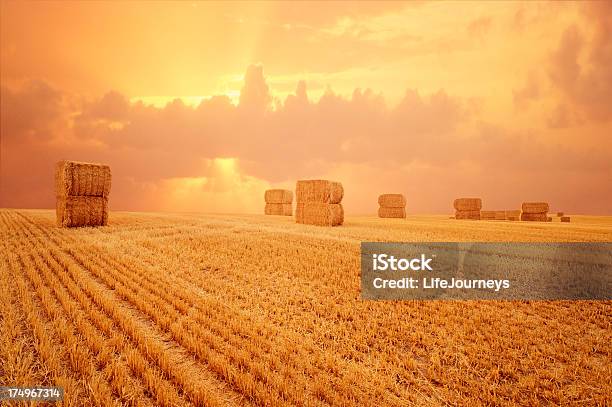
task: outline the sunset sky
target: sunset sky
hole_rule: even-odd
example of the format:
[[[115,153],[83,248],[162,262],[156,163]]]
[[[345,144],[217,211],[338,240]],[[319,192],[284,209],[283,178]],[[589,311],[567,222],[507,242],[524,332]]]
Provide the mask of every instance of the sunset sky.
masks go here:
[[[350,214],[375,213],[379,193],[405,193],[408,213],[451,213],[454,197],[482,196],[484,209],[517,209],[523,201],[549,201],[552,209],[571,213],[612,214],[612,2],[307,2],[24,2],[0,0],[1,118],[0,207],[54,208],[53,164],[60,159],[110,163],[114,177],[109,206],[115,210],[134,210],[263,213],[263,190],[272,187],[294,188],[296,179],[323,178],[341,181],[345,188],[344,209]]]

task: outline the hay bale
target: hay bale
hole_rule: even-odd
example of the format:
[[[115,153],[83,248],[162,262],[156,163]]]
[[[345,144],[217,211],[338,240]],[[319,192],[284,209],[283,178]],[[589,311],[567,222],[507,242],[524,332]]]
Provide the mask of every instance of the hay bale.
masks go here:
[[[480,210],[465,211],[461,211],[457,210],[455,213],[455,218],[458,220],[480,220],[481,218],[481,214]]]
[[[510,217],[517,218],[515,219],[516,221],[519,217],[520,219],[521,211],[522,210],[507,210],[506,209],[505,214],[506,219],[509,219]]]
[[[406,204],[406,198],[401,194],[383,194],[378,197],[378,202],[381,207],[388,208],[405,208]]]
[[[532,214],[536,214],[547,213],[549,210],[549,204],[545,202],[526,202],[522,204],[522,211],[523,213]]]
[[[293,193],[291,190],[277,189],[270,189],[265,191],[264,199],[267,204],[291,204],[293,201]]]
[[[102,226],[107,225],[108,221],[107,197],[75,196],[62,196],[57,198],[56,203],[57,226],[62,227]]]
[[[108,197],[111,186],[111,171],[108,165],[62,160],[57,163],[55,171],[56,185],[56,196],[81,196]]]
[[[406,212],[405,208],[401,207],[380,207],[378,210],[378,216],[381,218],[406,218]]]
[[[558,217],[562,217],[564,216],[564,212],[557,212],[556,216]]]
[[[264,213],[265,211],[265,215],[271,215],[292,216],[293,214],[292,207],[292,203],[266,203]]]
[[[518,221],[519,217],[515,216],[508,216],[507,219],[509,221]]]
[[[495,220],[496,218],[496,211],[480,211],[480,219],[483,220]]]
[[[337,226],[342,225],[344,218],[344,213],[342,204],[336,204],[317,202],[298,202],[296,206],[296,222],[302,224],[307,224],[321,226]]]
[[[553,218],[551,217],[547,217],[546,221],[548,222],[552,222],[553,220]]]
[[[561,216],[560,220],[561,222],[565,222],[569,223],[570,221],[570,217],[568,216]]]
[[[296,201],[299,203],[315,202],[319,203],[338,204],[340,203],[343,197],[343,188],[341,183],[325,180],[298,180],[296,186]]]
[[[453,207],[458,211],[474,211],[482,209],[482,200],[479,198],[459,198],[454,200]]]
[[[533,221],[546,222],[548,217],[546,213],[522,213],[521,216],[521,221]]]
[[[505,220],[506,218],[505,211],[494,211],[494,219],[497,220]]]

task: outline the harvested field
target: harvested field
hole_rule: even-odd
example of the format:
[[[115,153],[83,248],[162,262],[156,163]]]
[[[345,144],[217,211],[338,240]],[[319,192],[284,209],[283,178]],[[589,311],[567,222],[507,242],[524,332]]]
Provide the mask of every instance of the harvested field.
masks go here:
[[[492,405],[609,404],[612,391],[612,302],[566,301],[432,301],[380,302],[360,300],[360,241],[612,241],[612,217],[572,216],[572,223],[457,222],[445,216],[414,216],[402,222],[372,217],[347,217],[343,228],[326,228],[297,224],[287,217],[134,213],[111,213],[107,228],[57,229],[54,210],[0,210],[0,385],[61,385],[67,390],[64,405],[218,406],[223,405],[390,405]]]

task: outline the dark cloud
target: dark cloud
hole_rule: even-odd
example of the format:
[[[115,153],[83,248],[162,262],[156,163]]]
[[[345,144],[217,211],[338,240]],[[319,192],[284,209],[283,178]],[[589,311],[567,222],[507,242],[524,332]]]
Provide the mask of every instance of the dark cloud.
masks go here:
[[[161,108],[130,102],[120,93],[109,92],[97,100],[82,101],[41,82],[34,82],[15,89],[2,88],[2,166],[1,205],[23,207],[53,207],[53,165],[59,159],[69,159],[109,163],[113,169],[113,206],[119,209],[159,209],[155,200],[142,198],[143,190],[164,195],[162,185],[172,185],[173,178],[206,177],[205,190],[230,194],[235,185],[247,185],[252,192],[261,186],[252,180],[292,184],[296,179],[337,174],[340,168],[346,171],[338,176],[350,178],[354,168],[369,175],[346,186],[363,189],[354,196],[360,196],[383,185],[408,191],[430,191],[417,201],[423,209],[443,210],[441,204],[427,203],[427,199],[445,199],[468,191],[494,191],[502,195],[519,190],[525,195],[554,196],[564,202],[553,182],[560,173],[580,172],[598,181],[609,177],[609,163],[612,152],[606,149],[579,152],[559,146],[549,146],[530,131],[518,132],[474,121],[469,101],[458,99],[441,90],[431,95],[422,95],[416,90],[407,90],[400,103],[393,107],[387,106],[382,95],[367,89],[356,89],[348,99],[328,89],[318,101],[310,101],[306,83],[299,82],[294,93],[272,110],[270,92],[261,66],[251,66],[247,71],[239,105],[235,107],[226,96],[215,96],[192,108],[178,99]],[[222,165],[216,165],[215,158],[237,158],[233,175],[226,176]],[[550,125],[562,127],[564,118],[561,111]],[[584,208],[598,208],[606,197],[602,196]],[[498,179],[508,189],[497,191],[493,179]],[[377,171],[394,179],[375,180]],[[571,44],[575,39],[570,32],[566,41]],[[571,45],[565,48],[572,59]]]

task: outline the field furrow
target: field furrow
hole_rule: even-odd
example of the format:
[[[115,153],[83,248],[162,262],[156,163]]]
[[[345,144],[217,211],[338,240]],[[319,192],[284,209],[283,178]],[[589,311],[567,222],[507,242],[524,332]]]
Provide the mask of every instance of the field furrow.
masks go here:
[[[590,241],[612,241],[612,221],[587,217],[569,225],[490,222],[456,222],[434,216],[395,221],[366,218],[347,219],[343,227],[330,229],[297,225],[289,218],[240,215],[154,214],[114,213],[110,226],[101,228],[57,229],[51,212],[0,210],[0,232],[7,255],[0,257],[0,290],[9,291],[14,301],[0,301],[0,306],[7,310],[0,321],[26,321],[21,331],[0,330],[0,337],[33,351],[44,333],[27,324],[28,312],[36,312],[53,335],[47,340],[64,351],[55,363],[70,372],[66,378],[79,378],[122,405],[472,405],[600,404],[610,403],[612,363],[612,304],[608,301],[451,301],[376,302],[359,300],[359,242],[378,240],[415,241]],[[39,355],[30,359],[13,357],[10,365],[13,378],[34,371],[33,381],[49,377],[50,370]],[[91,402],[91,390],[77,382],[78,395]],[[33,302],[27,303],[25,292],[34,293]],[[74,341],[80,350],[63,349]],[[11,272],[18,277],[12,285]]]

